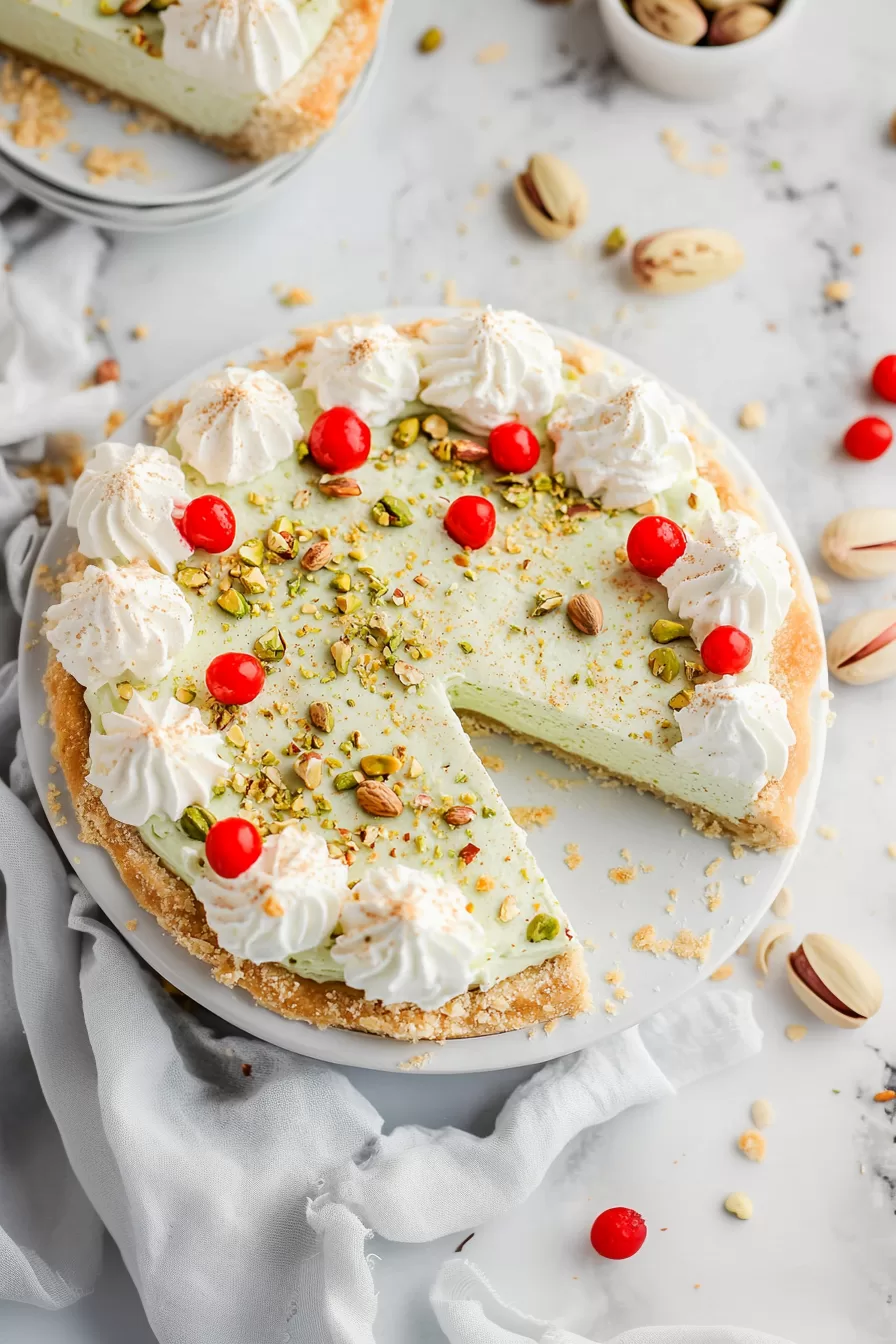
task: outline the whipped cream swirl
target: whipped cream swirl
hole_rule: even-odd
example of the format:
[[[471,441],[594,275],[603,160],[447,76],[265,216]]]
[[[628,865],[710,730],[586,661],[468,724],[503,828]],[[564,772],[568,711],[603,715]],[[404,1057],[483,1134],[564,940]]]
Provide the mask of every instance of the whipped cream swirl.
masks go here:
[[[93,559],[151,561],[170,574],[192,551],[174,522],[174,509],[182,510],[190,500],[180,463],[163,449],[141,445],[133,446],[112,442],[99,444],[74,486],[67,523],[77,530],[81,554]]]
[[[548,433],[555,445],[554,470],[562,473],[586,498],[599,497],[604,508],[625,510],[643,504],[670,488],[697,475],[692,447],[686,434],[684,409],[671,402],[657,382],[645,378],[626,383],[592,375],[585,377],[549,421]]]
[[[266,838],[259,860],[236,879],[223,879],[209,870],[192,884],[221,947],[238,957],[257,963],[282,960],[295,953],[314,948],[326,940],[337,923],[343,901],[349,896],[346,864],[330,857],[323,837],[304,832],[292,824],[279,833]]]
[[[181,414],[177,434],[183,461],[200,472],[209,484],[241,485],[265,474],[290,455],[303,432],[294,397],[286,386],[267,372],[232,367],[212,376],[193,391]]]
[[[92,728],[89,741],[90,769],[86,781],[98,788],[107,811],[115,820],[135,826],[143,825],[152,815],[160,814],[176,820],[189,804],[207,805],[213,786],[230,768],[219,752],[224,743],[221,734],[205,726],[199,711],[172,698],[153,701],[134,691],[124,713],[108,712],[99,716],[103,731]]]
[[[530,426],[550,413],[561,388],[561,354],[543,328],[532,319],[518,311],[485,309],[481,312],[463,314],[426,327],[421,349],[423,390],[420,398],[426,403],[448,411],[459,424],[471,432],[484,433],[509,420],[518,419]]]
[[[389,1004],[410,1002],[425,1010],[437,1008],[469,988],[476,963],[483,950],[482,928],[465,907],[465,899],[458,886],[432,873],[395,864],[376,868],[361,879],[342,908],[341,921],[344,931],[336,940],[331,955],[342,968],[347,985],[363,990],[366,998]]]
[[[316,339],[308,361],[304,382],[305,387],[314,390],[321,408],[325,410],[335,406],[346,406],[352,409],[369,425],[379,427],[396,418],[408,403],[416,400],[419,388],[419,364],[414,343],[387,324],[364,326],[346,324]]]
[[[46,612],[46,634],[63,667],[85,688],[92,691],[129,673],[138,681],[155,682],[165,677],[172,668],[174,658],[187,646],[193,632],[193,611],[176,582],[140,560],[126,567],[88,565],[78,578],[62,585],[60,602],[51,606]]]
[[[749,635],[756,649],[767,651],[794,597],[788,559],[772,533],[764,532],[749,515],[733,509],[717,515],[705,514],[696,537],[688,538],[686,550],[659,580],[667,590],[670,609],[674,614],[691,621],[691,635],[698,646],[715,626],[734,625]]]
[[[788,719],[786,702],[776,687],[764,682],[752,681],[743,682],[731,675],[717,681],[696,685],[690,704],[674,713],[683,739],[672,747],[673,754],[685,764],[692,764],[706,773],[739,782],[751,789],[754,798],[769,780],[780,779],[786,771],[790,748],[796,739]]]
[[[190,77],[206,81],[221,89],[238,94],[271,95],[279,89],[301,69],[311,53],[311,47],[301,22],[295,0],[180,0],[177,4],[166,6],[161,16],[164,27],[163,57],[166,64]]]

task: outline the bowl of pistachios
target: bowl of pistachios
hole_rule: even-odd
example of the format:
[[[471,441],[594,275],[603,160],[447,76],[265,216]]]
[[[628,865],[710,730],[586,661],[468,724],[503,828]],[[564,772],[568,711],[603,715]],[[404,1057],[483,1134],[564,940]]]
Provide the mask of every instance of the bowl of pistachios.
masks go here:
[[[676,98],[715,99],[731,95],[767,69],[786,47],[806,0],[598,0],[606,32],[617,58],[630,75],[655,92]]]

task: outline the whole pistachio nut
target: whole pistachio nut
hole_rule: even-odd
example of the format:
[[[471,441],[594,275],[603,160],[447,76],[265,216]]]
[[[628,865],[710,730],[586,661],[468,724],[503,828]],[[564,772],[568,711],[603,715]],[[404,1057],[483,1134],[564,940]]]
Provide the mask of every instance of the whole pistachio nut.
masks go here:
[[[762,4],[752,3],[737,3],[726,6],[714,14],[709,30],[708,43],[712,46],[727,45],[743,41],[755,36],[766,28],[773,20],[773,15]]]
[[[587,189],[578,174],[567,164],[552,154],[538,153],[530,158],[525,172],[517,175],[514,184],[515,197],[525,220],[540,236],[550,240],[560,240],[570,235],[586,218],[588,206]]]
[[[882,577],[896,572],[896,509],[890,508],[851,509],[835,517],[823,531],[820,546],[821,552],[829,567],[842,576],[851,579],[866,579]]]
[[[656,36],[681,45],[695,45],[705,36],[708,26],[706,16],[695,0],[633,0],[632,12],[638,23]]]
[[[640,288],[658,294],[675,294],[693,291],[728,278],[743,266],[744,253],[737,240],[730,234],[721,230],[704,228],[675,228],[645,237],[635,244],[632,255],[632,270],[635,281]]]
[[[877,1013],[883,1001],[883,989],[879,975],[855,949],[829,935],[813,933],[807,935],[788,961],[788,980],[797,997],[821,1020],[828,1024],[850,1029],[858,1028]]]
[[[896,676],[896,607],[862,613],[842,623],[828,636],[827,647],[828,666],[831,672],[838,680],[855,685],[867,685]]]

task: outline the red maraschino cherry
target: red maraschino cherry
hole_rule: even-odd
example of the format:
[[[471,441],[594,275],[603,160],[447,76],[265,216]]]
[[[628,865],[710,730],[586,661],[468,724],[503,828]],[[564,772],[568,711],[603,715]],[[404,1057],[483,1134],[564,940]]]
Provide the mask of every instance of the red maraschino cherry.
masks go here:
[[[217,875],[226,879],[236,878],[253,865],[262,854],[262,841],[260,833],[253,823],[244,818],[234,816],[222,819],[214,823],[207,834],[205,842],[205,856],[210,866]]]
[[[176,524],[187,542],[193,550],[204,550],[213,554],[225,552],[232,546],[236,532],[236,520],[230,505],[223,499],[215,495],[210,494],[197,497],[189,502]]]
[[[843,442],[844,451],[857,460],[867,461],[876,459],[885,453],[890,446],[893,438],[893,432],[888,422],[877,416],[870,416],[859,419],[845,431]]]
[[[316,464],[328,473],[341,474],[357,469],[368,459],[371,445],[371,436],[369,426],[350,408],[337,406],[323,412],[315,420],[308,438],[308,445],[311,456]]]
[[[259,695],[265,683],[264,665],[254,655],[240,652],[227,652],[213,658],[206,671],[206,684],[210,694],[220,703],[230,705],[240,705],[249,703]]]
[[[496,467],[502,471],[517,474],[527,473],[536,465],[540,455],[540,445],[534,433],[526,426],[518,422],[510,421],[497,426],[490,432],[488,446],[491,458]]]
[[[627,541],[627,554],[630,562],[637,571],[649,577],[657,578],[683,554],[686,548],[686,537],[681,527],[672,520],[658,515],[651,515],[638,520],[630,531]]]
[[[875,392],[884,399],[890,402],[896,403],[896,354],[888,354],[880,359],[874,367],[871,380]]]
[[[735,626],[724,625],[715,628],[706,637],[701,646],[701,655],[703,663],[709,671],[719,675],[734,675],[744,671],[751,661],[753,647],[751,637]]]
[[[640,1250],[647,1236],[647,1225],[642,1216],[634,1210],[626,1207],[615,1207],[606,1210],[599,1215],[592,1225],[590,1238],[593,1249],[604,1258],[619,1260],[630,1258]]]
[[[494,507],[490,501],[479,495],[458,496],[450,505],[444,519],[444,526],[450,537],[460,546],[473,550],[482,548],[490,541],[494,533],[496,524],[496,516]]]

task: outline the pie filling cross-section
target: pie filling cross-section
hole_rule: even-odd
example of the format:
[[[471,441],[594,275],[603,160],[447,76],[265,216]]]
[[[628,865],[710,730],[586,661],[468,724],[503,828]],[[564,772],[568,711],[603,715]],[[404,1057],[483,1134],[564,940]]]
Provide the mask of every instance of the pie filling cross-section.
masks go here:
[[[333,124],[341,102],[373,52],[386,0],[64,0],[4,0],[0,7],[0,44],[15,55],[75,78],[90,92],[111,93],[153,111],[233,155],[264,159],[308,145]]]
[[[250,369],[228,367],[155,415],[156,445],[100,444],[75,487],[69,519],[80,541],[45,629],[53,650],[47,682],[58,751],[87,839],[108,848],[137,900],[217,975],[285,1016],[414,1040],[489,1034],[585,1010],[590,998],[577,939],[463,727],[499,728],[685,808],[699,828],[766,849],[794,843],[794,800],[809,757],[808,696],[820,664],[819,639],[787,554],[745,509],[732,480],[689,431],[686,415],[654,381],[606,368],[592,347],[563,350],[524,314],[486,309],[396,329],[374,320],[305,333],[289,352]]]

